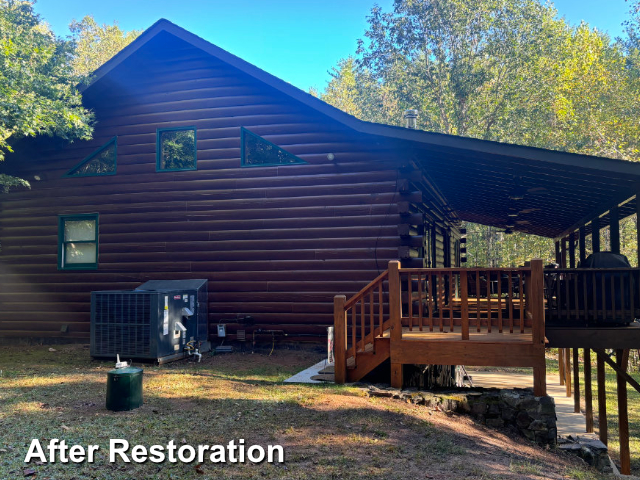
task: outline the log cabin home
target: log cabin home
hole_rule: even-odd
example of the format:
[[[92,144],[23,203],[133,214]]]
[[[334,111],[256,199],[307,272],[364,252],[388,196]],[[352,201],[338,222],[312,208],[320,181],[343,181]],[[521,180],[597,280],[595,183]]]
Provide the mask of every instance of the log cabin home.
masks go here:
[[[560,347],[562,366],[569,360],[568,349],[619,349],[619,369],[629,348],[640,347],[640,334],[632,319],[640,315],[640,277],[638,268],[611,271],[575,268],[587,257],[586,240],[591,235],[591,252],[600,251],[600,229],[610,227],[611,251],[620,252],[619,221],[639,209],[640,164],[362,122],[165,20],[160,20],[101,68],[83,90],[84,104],[96,113],[94,139],[70,144],[52,138],[25,139],[1,167],[3,172],[29,180],[33,187],[0,194],[0,337],[89,339],[90,291],[132,289],[148,280],[208,278],[210,326],[225,322],[232,340],[239,329],[260,333],[279,331],[291,341],[325,341],[327,326],[335,327],[336,382],[357,380],[386,360],[390,360],[392,385],[402,386],[403,364],[453,364],[533,367],[535,393],[545,395],[545,347]],[[556,239],[558,269],[545,270],[539,259],[517,268],[464,268],[465,241],[462,220]]]

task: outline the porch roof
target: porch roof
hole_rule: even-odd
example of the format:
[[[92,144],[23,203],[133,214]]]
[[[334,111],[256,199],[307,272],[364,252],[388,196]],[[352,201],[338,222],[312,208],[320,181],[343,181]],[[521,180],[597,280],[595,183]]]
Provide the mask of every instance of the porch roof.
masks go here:
[[[439,189],[453,211],[462,220],[504,228],[510,223],[514,225],[511,230],[559,239],[600,216],[600,226],[609,225],[609,209],[619,205],[620,219],[636,213],[636,194],[640,189],[640,163],[513,145],[450,136],[446,136],[448,141],[435,144],[413,146],[414,158],[421,166],[424,173]],[[589,226],[585,234],[592,233]],[[431,139],[435,134],[426,133]],[[517,217],[508,216],[517,213]]]

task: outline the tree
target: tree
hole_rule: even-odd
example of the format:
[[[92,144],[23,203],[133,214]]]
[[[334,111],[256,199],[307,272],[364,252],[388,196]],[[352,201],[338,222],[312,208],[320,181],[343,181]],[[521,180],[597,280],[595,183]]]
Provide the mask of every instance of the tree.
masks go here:
[[[556,10],[538,0],[394,0],[393,12],[385,13],[378,7],[372,9],[365,41],[360,39],[356,58],[340,61],[322,99],[365,120],[399,125],[403,109],[416,108],[420,113],[419,128],[437,132],[630,160],[640,160],[637,120],[640,115],[640,101],[638,49],[640,26],[640,0],[633,3],[630,20],[626,23],[627,39],[612,43],[608,36],[584,24],[573,27],[557,17]],[[468,225],[468,230],[482,242],[473,253],[479,265],[517,265],[533,251],[549,261],[554,257],[552,243],[546,239],[519,234],[505,235],[497,229],[484,226]]]
[[[77,78],[73,73],[69,60],[73,52],[72,43],[56,37],[34,12],[32,3],[27,1],[0,0],[0,161],[4,159],[6,153],[13,151],[11,144],[23,137],[41,135],[57,136],[66,139],[89,139],[92,133],[92,114],[82,106],[81,97],[76,88]],[[0,178],[0,187],[6,189],[11,185],[27,185],[24,181],[3,174]]]
[[[120,29],[117,24],[109,25],[105,24],[99,25],[92,16],[86,16],[80,21],[73,20],[69,27],[75,44],[75,49],[72,62],[72,67],[75,75],[79,77],[88,77],[97,69],[139,36],[142,31],[134,30],[127,32]]]

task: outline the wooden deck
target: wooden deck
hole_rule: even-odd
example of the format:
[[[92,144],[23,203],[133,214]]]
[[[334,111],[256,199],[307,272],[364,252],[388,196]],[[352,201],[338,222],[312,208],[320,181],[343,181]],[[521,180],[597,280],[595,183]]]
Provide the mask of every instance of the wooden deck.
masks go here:
[[[437,269],[401,269],[398,262],[390,262],[389,269],[347,301],[345,296],[336,296],[334,306],[334,332],[336,367],[336,382],[357,381],[385,360],[391,360],[391,385],[401,387],[403,382],[402,373],[404,364],[423,364],[534,367],[534,388],[536,395],[545,395],[544,288],[542,262],[536,259],[530,266],[517,269],[467,269],[459,268]]]

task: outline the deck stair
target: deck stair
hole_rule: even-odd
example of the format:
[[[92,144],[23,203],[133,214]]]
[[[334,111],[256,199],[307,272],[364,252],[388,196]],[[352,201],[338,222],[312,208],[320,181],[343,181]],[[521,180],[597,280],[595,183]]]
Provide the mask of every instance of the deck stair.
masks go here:
[[[430,364],[492,366],[518,366],[534,368],[534,389],[538,395],[545,395],[544,330],[544,291],[542,261],[535,260],[523,268],[493,269],[473,269],[455,268],[433,269],[400,268],[399,261],[390,261],[389,268],[349,299],[342,295],[334,297],[335,383],[358,381],[386,360],[391,360],[391,382],[394,387],[402,387],[402,364]]]

